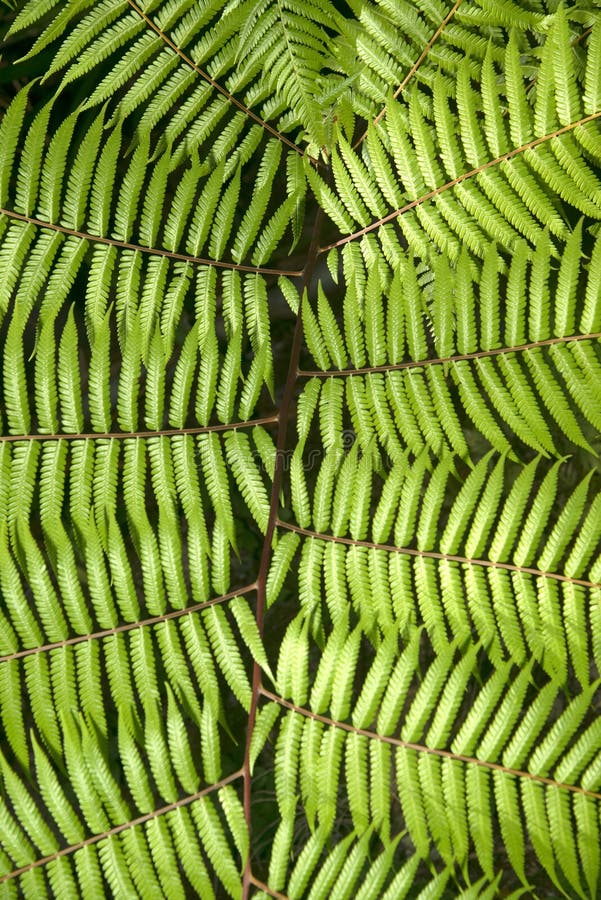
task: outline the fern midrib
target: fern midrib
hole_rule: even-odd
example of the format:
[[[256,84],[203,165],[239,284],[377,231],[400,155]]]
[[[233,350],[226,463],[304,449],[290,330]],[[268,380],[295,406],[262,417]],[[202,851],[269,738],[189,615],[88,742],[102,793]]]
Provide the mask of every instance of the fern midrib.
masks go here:
[[[0,207],[0,215],[50,230],[71,236],[94,243],[102,244],[126,250],[137,251],[151,255],[163,257],[196,265],[201,265],[259,275],[298,277],[302,275],[302,270],[274,269],[231,262],[198,257],[156,247],[150,247],[103,236],[96,235],[63,226]]]
[[[416,743],[385,735],[316,713],[309,709],[298,705],[268,690],[261,688],[261,695],[267,699],[281,706],[307,718],[313,719],[329,726],[403,749],[451,760],[499,772],[509,776],[526,779],[570,792],[601,800],[601,793],[526,771],[512,768],[490,761]]]
[[[124,624],[85,635],[79,635],[59,641],[25,649],[9,654],[0,657],[0,664],[40,653],[47,652],[90,641],[106,639],[115,635],[157,625],[167,621],[181,618],[195,613],[207,608],[224,603],[236,597],[244,596],[256,590],[257,584],[253,583],[236,589],[218,597],[180,609],[172,610],[164,614],[137,621]]]
[[[532,567],[485,559],[473,559],[457,555],[406,547],[402,547],[356,539],[336,536],[301,527],[278,519],[277,527],[315,539],[350,546],[355,546],[416,557],[440,560],[462,564],[497,569],[526,574],[572,584],[583,587],[594,589],[601,589],[601,583],[593,582],[557,573],[545,571]]]
[[[259,890],[263,891],[272,897],[276,898],[276,900],[290,900],[287,896],[276,890],[270,887],[260,880],[253,875],[251,875],[249,880],[251,884],[258,888]]]
[[[515,157],[576,129],[598,119],[601,115],[601,109],[550,133],[534,139],[468,171],[411,201],[402,207],[357,231],[343,237],[338,240],[320,248],[319,253],[326,253],[357,239],[400,217],[404,214],[473,177],[483,172]]]
[[[15,435],[0,435],[0,442],[11,442],[35,440],[40,441],[46,441],[67,440],[71,441],[92,440],[147,439],[162,437],[172,437],[188,434],[192,435],[241,429],[273,424],[278,421],[278,415],[274,414],[266,417],[224,424],[220,423],[212,425],[150,431],[116,432],[58,433],[38,433]]]
[[[591,333],[557,337],[517,345],[443,357],[435,357],[414,361],[412,360],[394,364],[384,364],[379,366],[333,370],[299,370],[298,377],[307,378],[324,378],[374,374],[435,365],[485,358],[506,354],[526,351],[558,344],[584,341],[589,340],[601,340],[601,332],[593,332]]]
[[[298,376],[298,366],[303,343],[302,308],[318,257],[319,233],[323,218],[322,210],[318,210],[314,224],[313,233],[306,260],[300,293],[300,301],[289,359],[288,370],[278,417],[275,464],[268,520],[260,560],[257,582],[256,620],[259,636],[263,637],[268,572],[270,565],[273,539],[278,522],[279,498],[284,466],[284,461],[293,395]],[[252,831],[252,778],[250,768],[250,752],[259,699],[262,687],[262,673],[259,664],[253,661],[252,694],[248,720],[243,771],[244,775],[244,807],[250,841]],[[243,900],[247,900],[250,888],[251,856],[249,852],[243,875]]]
[[[158,36],[162,40],[190,67],[205,80],[228,101],[265,130],[301,156],[305,157],[305,153],[301,148],[247,107],[217,82],[206,72],[194,63],[175,42],[152,21],[137,5],[133,0],[126,0],[132,8]]]
[[[424,49],[403,80],[395,90],[393,94],[393,99],[397,99],[401,94],[409,82],[415,75],[436,42],[444,30],[456,13],[463,0],[457,0],[446,16],[442,21],[424,48]],[[373,120],[373,126],[377,125],[386,115],[386,105]],[[366,129],[353,146],[354,150],[366,139],[368,131]]]
[[[43,866],[63,857],[68,856],[88,846],[92,845],[157,818],[179,808],[187,806],[202,798],[215,792],[241,777],[242,770],[238,770],[222,779],[217,783],[150,812],[81,841],[63,848],[53,853],[12,871],[0,877],[0,884],[9,881],[26,873],[33,869]]]

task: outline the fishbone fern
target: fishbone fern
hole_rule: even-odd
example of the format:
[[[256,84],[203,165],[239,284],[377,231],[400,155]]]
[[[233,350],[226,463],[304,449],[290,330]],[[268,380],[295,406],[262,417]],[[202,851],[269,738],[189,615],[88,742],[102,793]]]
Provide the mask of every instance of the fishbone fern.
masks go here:
[[[10,16],[5,53],[38,67],[6,107],[0,126],[0,689],[0,894],[5,897],[385,898],[597,897],[600,889],[601,494],[598,483],[601,420],[601,11],[595,0],[350,0],[346,3],[256,0],[23,0]]]

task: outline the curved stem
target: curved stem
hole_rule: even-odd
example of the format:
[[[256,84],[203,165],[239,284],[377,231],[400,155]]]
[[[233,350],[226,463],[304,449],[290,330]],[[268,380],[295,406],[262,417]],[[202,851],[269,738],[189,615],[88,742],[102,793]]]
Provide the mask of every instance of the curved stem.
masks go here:
[[[454,15],[461,4],[463,0],[456,0],[452,8],[440,24],[424,48],[422,52],[403,80],[393,94],[395,100],[402,92],[413,77],[426,58],[435,42],[436,42]],[[373,120],[372,125],[377,125],[386,114],[386,105]],[[367,129],[355,143],[353,149],[355,149],[364,141],[367,136]]]
[[[318,253],[324,253],[357,239],[398,218],[407,212],[435,197],[488,169],[496,166],[551,140],[601,117],[601,109],[574,122],[562,127],[551,133],[535,139],[498,157],[468,171],[446,183],[428,192],[389,214],[357,231],[321,248]]]
[[[163,622],[183,617],[200,611],[206,608],[226,602],[238,596],[242,596],[255,590],[256,582],[228,593],[204,602],[180,609],[172,610],[168,613],[131,623],[127,623],[97,632],[85,635],[79,635],[63,640],[14,652],[0,657],[0,664],[9,661],[19,659],[43,652],[48,652],[68,646],[76,645],[85,642],[104,639],[120,633],[124,633],[144,627],[154,626]]]
[[[277,526],[314,539],[394,553],[416,557],[433,559],[466,565],[503,570],[551,579],[591,589],[601,589],[601,583],[594,582],[560,574],[544,571],[536,568],[509,563],[484,559],[474,559],[452,554],[384,544],[326,534],[297,526],[277,519]]]
[[[0,442],[68,440],[70,441],[85,440],[147,439],[159,437],[170,437],[184,435],[193,435],[206,433],[227,431],[263,425],[275,424],[279,418],[278,413],[271,416],[238,422],[205,426],[197,426],[186,428],[151,431],[131,432],[60,433],[54,433],[46,434],[42,433],[21,435],[0,435]]]
[[[124,831],[138,826],[181,807],[186,806],[216,791],[242,776],[242,771],[240,770],[223,778],[217,783],[158,809],[112,828],[102,833],[94,835],[82,841],[59,850],[54,853],[29,863],[17,869],[0,876],[0,884],[23,875],[33,869],[46,865],[62,857],[70,855],[86,847],[107,839]]]
[[[305,155],[301,148],[262,119],[219,84],[206,72],[196,65],[171,38],[167,35],[141,10],[133,0],[127,0],[131,7],[162,40],[188,65],[233,105],[258,124],[265,130],[301,156]]]
[[[501,772],[507,775],[526,779],[595,799],[601,799],[601,793],[586,789],[579,786],[557,781],[547,777],[538,775],[522,770],[515,769],[496,763],[442,749],[432,748],[427,746],[393,737],[381,735],[372,731],[356,727],[347,723],[314,712],[304,707],[299,706],[267,690],[262,688],[261,695],[279,705],[305,717],[314,719],[326,725],[359,735],[404,749],[448,759]]]
[[[206,259],[176,252],[132,243],[117,239],[91,234],[54,223],[49,222],[11,210],[0,207],[0,214],[4,215],[9,218],[35,225],[39,227],[82,239],[90,242],[103,244],[122,249],[135,251],[185,262],[196,265],[202,265],[254,274],[295,277],[300,276],[303,272],[258,267],[217,260]]]
[[[446,357],[435,357],[421,360],[353,369],[353,368],[334,370],[298,370],[298,377],[305,378],[320,378],[341,377],[382,373],[434,365],[438,365],[483,358],[512,353],[516,353],[559,344],[601,339],[601,332],[591,333],[552,338],[518,345],[454,355]]]
[[[284,462],[288,427],[297,374],[303,335],[302,320],[302,299],[311,280],[318,255],[318,236],[323,216],[320,210],[315,221],[312,241],[308,251],[307,260],[303,275],[301,298],[289,360],[288,372],[280,408],[276,446],[276,462],[272,486],[269,516],[262,551],[257,582],[257,599],[256,620],[259,633],[262,638],[266,603],[266,589],[273,538],[278,522],[279,496],[284,467]],[[251,788],[250,749],[261,689],[261,670],[256,661],[253,666],[253,681],[244,759],[244,807],[249,836],[251,831]],[[248,900],[252,873],[250,855],[246,862],[243,878],[243,900]]]

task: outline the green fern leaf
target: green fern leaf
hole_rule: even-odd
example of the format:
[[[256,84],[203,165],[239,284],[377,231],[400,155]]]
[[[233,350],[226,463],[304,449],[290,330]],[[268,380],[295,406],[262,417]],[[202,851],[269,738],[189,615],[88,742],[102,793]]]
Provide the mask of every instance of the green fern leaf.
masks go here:
[[[595,715],[601,659],[601,494],[594,474],[601,430],[599,141],[601,32],[595,2],[352,0],[348,3],[252,2],[17,0],[0,20],[5,60],[20,76],[4,84],[0,120],[0,718],[7,740],[1,767],[0,877],[3,896],[349,897],[597,896],[600,730]]]

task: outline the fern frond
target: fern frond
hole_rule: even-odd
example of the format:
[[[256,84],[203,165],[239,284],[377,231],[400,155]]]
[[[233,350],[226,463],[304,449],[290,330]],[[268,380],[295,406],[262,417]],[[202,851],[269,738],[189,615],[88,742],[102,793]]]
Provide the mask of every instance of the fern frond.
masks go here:
[[[21,54],[21,74],[0,106],[0,718],[6,739],[0,759],[0,892],[4,896],[155,896],[335,898],[532,895],[598,895],[601,731],[596,718],[601,660],[601,501],[595,472],[601,429],[601,311],[599,13],[591,0],[569,5],[522,0],[352,0],[348,2],[139,0],[24,0],[1,20],[8,64]]]
[[[590,707],[590,696],[598,690],[597,682],[584,690],[554,722],[540,749],[532,749],[541,730],[547,727],[560,682],[549,681],[524,721],[519,720],[516,710],[520,698],[524,698],[530,676],[528,669],[523,671],[496,712],[497,699],[506,674],[500,669],[483,685],[464,727],[452,743],[452,751],[441,750],[449,739],[454,714],[448,703],[465,703],[466,686],[477,670],[477,647],[462,659],[462,668],[447,679],[457,649],[451,645],[430,667],[405,716],[401,740],[392,737],[388,743],[376,733],[341,724],[338,718],[329,719],[291,704],[290,708],[307,719],[303,731],[318,721],[324,722],[349,748],[347,777],[353,778],[353,747],[359,747],[358,740],[365,741],[373,748],[397,744],[397,782],[403,813],[415,845],[426,849],[431,841],[446,855],[450,852],[450,833],[455,834],[456,822],[447,819],[445,826],[434,798],[441,797],[442,784],[449,793],[445,797],[447,804],[454,795],[468,800],[465,852],[470,844],[475,848],[482,866],[490,878],[495,878],[491,864],[493,834],[482,806],[493,803],[501,820],[501,833],[507,842],[509,855],[518,872],[523,865],[525,833],[511,825],[524,814],[528,834],[539,827],[531,816],[535,792],[550,804],[560,802],[570,806],[578,794],[568,784],[529,773],[517,767],[528,766],[523,755],[528,754],[533,770],[539,771],[534,758],[555,748],[554,760],[561,754],[553,735],[574,733],[585,710]],[[536,831],[533,837],[540,862],[558,884],[555,858],[572,885],[577,878],[578,865],[567,841],[558,835],[549,836],[558,855],[546,851]],[[517,746],[527,735],[528,741],[520,756],[504,753],[502,764],[498,762],[503,746]],[[413,780],[411,793],[407,789],[409,770],[420,779],[421,791]],[[363,753],[357,758],[361,771],[367,772],[367,756]],[[434,706],[439,709],[425,737],[425,730]],[[437,704],[443,684],[447,697]],[[376,782],[370,779],[370,791],[376,790]],[[594,796],[582,801],[594,804]]]
[[[310,313],[305,320],[309,347],[317,351],[325,374],[351,375],[367,373],[365,384],[375,386],[376,373],[382,372],[397,398],[391,405],[395,419],[411,412],[419,430],[407,426],[400,418],[394,431],[396,439],[417,451],[424,443],[437,452],[442,438],[451,450],[465,457],[466,447],[449,389],[454,384],[464,411],[494,447],[504,452],[509,448],[502,430],[509,425],[522,441],[540,452],[555,453],[553,438],[535,408],[548,410],[565,435],[577,445],[591,449],[586,426],[577,419],[582,411],[595,427],[599,424],[596,406],[583,404],[584,381],[572,364],[570,336],[581,345],[577,334],[566,334],[575,329],[575,277],[580,250],[581,231],[578,226],[566,244],[566,252],[556,275],[551,261],[548,241],[540,243],[528,272],[525,253],[517,255],[507,275],[512,286],[512,309],[519,305],[528,322],[528,331],[514,332],[515,324],[507,325],[507,334],[503,334],[498,306],[500,258],[493,247],[487,252],[480,283],[468,281],[471,291],[466,298],[464,288],[467,272],[459,265],[450,269],[441,259],[434,269],[434,297],[430,309],[422,311],[416,303],[415,274],[394,289],[381,330],[396,331],[392,359],[404,361],[385,363],[384,346],[369,362],[379,361],[369,368],[330,370],[328,360],[316,349],[326,343]],[[479,339],[473,334],[468,345],[460,341],[460,322],[467,316],[466,299],[472,299],[483,309]],[[444,317],[447,339],[439,359],[428,354],[428,320],[440,335]],[[364,340],[373,343],[371,332],[382,313],[371,312],[354,325],[365,335]],[[356,409],[354,395],[359,396],[361,381],[356,376],[349,380],[351,410]],[[345,309],[357,304],[355,291],[348,291],[344,299]],[[549,281],[556,285],[552,326]],[[542,339],[553,327],[561,337]],[[456,307],[454,311],[447,292],[456,292]],[[522,344],[502,346],[510,336]],[[444,439],[436,421],[445,423]],[[491,405],[498,417],[497,424],[491,418]],[[401,316],[405,327],[399,332],[398,325]],[[588,335],[582,335],[583,346],[588,345]],[[477,301],[473,290],[477,285],[480,293]],[[486,404],[478,400],[478,394],[486,396]],[[471,352],[456,352],[470,346]],[[361,417],[367,422],[367,407]],[[363,303],[370,303],[368,292]]]
[[[490,457],[483,458],[468,476],[445,514],[446,528],[439,525],[442,486],[452,489],[450,464],[440,464],[427,480],[424,464],[410,468],[402,461],[388,473],[381,490],[382,503],[390,492],[400,509],[396,526],[390,516],[383,520],[376,512],[371,532],[373,543],[364,541],[367,533],[361,497],[370,495],[376,484],[374,461],[365,456],[360,471],[365,473],[354,486],[354,517],[347,526],[349,538],[339,535],[329,540],[342,541],[341,554],[346,560],[349,578],[328,582],[338,591],[327,603],[344,608],[361,584],[365,605],[371,591],[359,567],[360,544],[374,548],[375,554],[399,554],[399,576],[409,584],[415,579],[414,621],[422,618],[433,640],[439,641],[447,631],[462,638],[474,628],[484,642],[492,640],[517,662],[523,661],[524,647],[521,638],[511,639],[515,629],[502,602],[503,591],[511,594],[520,610],[527,645],[551,675],[564,669],[569,653],[575,652],[572,663],[582,674],[587,651],[582,643],[574,644],[558,610],[571,594],[570,578],[554,575],[564,557],[572,560],[599,553],[597,531],[588,527],[598,498],[591,496],[588,477],[573,491],[550,533],[543,539],[557,492],[559,462],[548,471],[538,492],[533,494],[534,463],[522,473],[507,496],[503,498],[504,465],[500,459],[490,474]],[[381,589],[375,621],[384,632],[399,615],[391,597],[386,601]],[[302,566],[299,581],[309,604],[315,603],[320,587],[307,580]],[[586,580],[586,570],[575,571],[575,583],[594,593],[595,582]],[[323,556],[325,584],[331,554]],[[551,615],[544,614],[544,596],[549,597]],[[584,552],[584,534],[591,535],[591,543]],[[418,514],[415,504],[421,492],[421,507]],[[524,530],[516,543],[520,519]],[[499,521],[498,529],[491,531],[492,521]],[[374,620],[364,628],[369,636]],[[308,534],[328,538],[316,531]],[[401,545],[388,543],[394,537]]]

